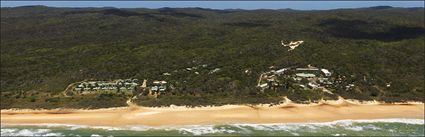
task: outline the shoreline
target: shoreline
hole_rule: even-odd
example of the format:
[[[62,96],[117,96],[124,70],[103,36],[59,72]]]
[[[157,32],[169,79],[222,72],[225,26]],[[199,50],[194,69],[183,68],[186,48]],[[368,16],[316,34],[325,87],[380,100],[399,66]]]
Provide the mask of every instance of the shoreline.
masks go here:
[[[286,97],[284,97],[284,100],[278,104],[230,104],[222,105],[216,106],[218,105],[196,106],[179,106],[171,104],[170,106],[160,106],[156,107],[142,106],[137,105],[127,101],[128,106],[119,107],[99,108],[96,109],[84,108],[77,109],[73,108],[62,108],[46,109],[42,108],[38,109],[25,109],[17,108],[1,109],[0,111],[1,113],[6,112],[27,112],[50,111],[88,111],[111,110],[120,109],[133,108],[139,108],[162,109],[177,109],[175,108],[184,109],[216,109],[234,107],[240,106],[261,107],[278,107],[293,106],[291,105],[298,106],[306,106],[329,105],[343,105],[347,104],[352,105],[419,105],[425,105],[425,102],[415,101],[396,102],[392,102],[376,101],[377,100],[369,101],[364,101],[352,99],[345,99],[341,97],[337,100],[319,100],[318,102],[302,103],[294,103]]]
[[[303,104],[296,104],[287,99],[284,103],[272,105],[270,104],[248,105],[234,105],[214,106],[192,107],[183,106],[155,107],[149,107],[137,106],[130,103],[128,107],[122,107],[99,109],[52,109],[48,110],[44,109],[39,110],[29,109],[13,109],[1,110],[1,125],[19,125],[56,124],[98,126],[121,127],[132,125],[142,125],[155,127],[168,126],[201,125],[232,124],[242,123],[251,124],[291,123],[331,122],[341,120],[389,119],[399,118],[404,119],[424,119],[424,103],[420,102],[385,103],[374,101],[363,102],[354,100],[347,100],[340,98],[339,100],[321,101],[317,103]]]

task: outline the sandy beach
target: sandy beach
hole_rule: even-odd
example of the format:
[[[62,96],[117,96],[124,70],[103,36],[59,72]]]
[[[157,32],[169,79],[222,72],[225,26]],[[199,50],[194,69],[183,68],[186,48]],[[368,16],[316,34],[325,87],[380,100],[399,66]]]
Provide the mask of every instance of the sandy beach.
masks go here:
[[[424,119],[424,103],[400,103],[390,104],[375,102],[360,103],[360,102],[344,100],[336,101],[322,101],[316,104],[296,104],[288,102],[278,105],[258,105],[254,106],[246,105],[230,105],[214,107],[202,107],[190,108],[178,106],[162,107],[155,108],[153,107],[143,107],[132,105],[128,107],[90,110],[55,109],[56,110],[1,110],[1,125],[16,124],[67,124],[97,126],[107,126],[118,127],[130,125],[163,126],[190,125],[215,124],[250,123],[255,124],[278,123],[293,123],[316,122],[331,122],[329,121],[352,119],[350,120],[369,119],[404,118]]]

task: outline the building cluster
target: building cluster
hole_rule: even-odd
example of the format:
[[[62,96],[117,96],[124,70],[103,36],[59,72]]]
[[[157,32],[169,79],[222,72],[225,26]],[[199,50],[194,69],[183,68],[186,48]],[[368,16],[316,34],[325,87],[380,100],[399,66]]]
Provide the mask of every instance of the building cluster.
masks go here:
[[[96,93],[109,92],[118,92],[122,91],[125,93],[131,93],[131,94],[135,93],[139,95],[152,95],[156,96],[164,93],[169,88],[173,89],[172,85],[166,81],[162,80],[153,80],[148,82],[148,80],[144,80],[140,85],[139,79],[127,79],[123,80],[119,79],[118,80],[108,81],[101,81],[97,80],[91,81],[86,81],[75,83],[70,86],[72,90],[80,94]],[[198,66],[189,67],[179,70],[175,70],[171,72],[165,72],[161,75],[166,76],[170,76],[176,73],[185,71],[186,72],[191,72],[198,75],[200,70],[205,70],[209,71],[208,74],[216,73],[222,69],[216,68],[208,70],[208,64],[196,65]]]
[[[92,93],[100,91],[109,91],[113,92],[116,91],[131,92],[135,90],[135,89],[139,84],[139,83],[138,79],[127,79],[121,80],[123,79],[117,79],[119,80],[109,81],[85,81],[77,83],[76,84],[76,85],[73,90],[79,92],[83,94],[88,93]]]
[[[152,86],[150,88],[151,91],[158,92],[165,92],[163,91],[167,90],[167,82],[165,81],[160,81],[156,80],[152,82]]]
[[[163,80],[155,80],[149,83],[148,84],[148,80],[145,79],[142,84],[138,89],[137,92],[137,96],[151,96],[158,97],[160,95],[165,93],[168,89],[168,87],[170,87],[168,82]]]
[[[272,70],[268,72],[262,73],[259,78],[257,86],[262,89],[275,89],[279,87],[289,87],[291,83],[299,87],[305,89],[318,89],[327,90],[326,88],[333,84],[333,80],[331,79],[332,73],[327,69],[314,67],[315,66],[310,66],[303,68],[284,68],[276,70]]]
[[[123,80],[119,79],[118,80],[108,81],[86,81],[75,83],[73,87],[73,91],[74,91],[81,94],[96,93],[109,92],[118,92],[120,91],[130,93],[137,92],[141,92],[145,91],[153,94],[156,93],[164,92],[168,89],[167,81],[159,80],[155,80],[148,84],[146,79],[143,81],[142,85],[139,84],[139,80],[137,79],[127,79]]]

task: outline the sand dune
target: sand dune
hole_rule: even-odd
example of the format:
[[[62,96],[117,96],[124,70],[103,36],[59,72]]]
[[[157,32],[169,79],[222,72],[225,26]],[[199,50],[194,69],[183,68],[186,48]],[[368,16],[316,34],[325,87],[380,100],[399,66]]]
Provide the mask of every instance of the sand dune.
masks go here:
[[[288,100],[279,105],[272,105],[268,104],[258,105],[233,105],[189,108],[182,106],[158,107],[141,107],[133,105],[126,107],[105,109],[87,110],[66,109],[44,110],[1,110],[1,124],[53,124],[70,124],[100,126],[112,126],[117,127],[131,125],[163,126],[170,125],[183,125],[216,124],[249,123],[257,124],[274,123],[291,123],[314,122],[326,122],[347,119],[371,119],[394,118],[407,118],[424,119],[424,104],[415,102],[390,104],[375,102],[362,102],[351,100],[340,99],[335,101],[323,101],[313,104],[295,104]]]

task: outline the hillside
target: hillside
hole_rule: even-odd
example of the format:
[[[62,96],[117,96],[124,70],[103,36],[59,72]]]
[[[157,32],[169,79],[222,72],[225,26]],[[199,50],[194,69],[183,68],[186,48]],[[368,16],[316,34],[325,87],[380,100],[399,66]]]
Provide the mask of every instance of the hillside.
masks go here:
[[[100,107],[123,106],[128,97],[121,95],[101,95],[70,97],[65,97],[61,94],[70,83],[91,79],[98,80],[107,80],[132,78],[153,80],[163,79],[173,83],[176,88],[165,95],[158,98],[143,97],[135,102],[143,105],[150,106],[171,105],[217,105],[233,103],[276,103],[286,96],[296,102],[322,99],[335,99],[339,96],[350,99],[391,101],[423,101],[424,91],[424,42],[425,38],[424,15],[424,8],[403,8],[381,7],[316,11],[278,10],[219,10],[195,8],[128,9],[106,8],[56,8],[40,6],[27,6],[29,7],[1,8],[1,108],[25,108],[86,107],[93,108]],[[350,76],[350,81],[356,83],[356,89],[349,91],[336,88],[334,96],[315,91],[294,91],[282,90],[261,92],[255,87],[259,74],[269,70],[270,66],[284,67],[291,66],[305,66],[309,64],[329,69],[340,75]],[[164,77],[163,73],[195,66],[207,64],[209,69],[220,68],[219,72],[209,75],[207,70],[201,71],[199,75],[192,73],[184,73]],[[280,45],[280,40],[304,40],[305,44],[290,52]],[[243,73],[250,69],[250,74]],[[392,83],[388,88],[387,83]]]

